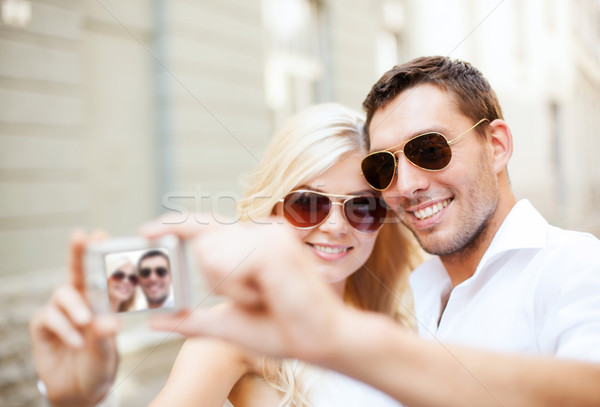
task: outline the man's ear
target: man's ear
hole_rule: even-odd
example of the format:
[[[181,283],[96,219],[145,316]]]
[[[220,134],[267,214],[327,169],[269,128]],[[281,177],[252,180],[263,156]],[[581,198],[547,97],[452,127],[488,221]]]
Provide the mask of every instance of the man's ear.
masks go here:
[[[505,121],[500,119],[496,119],[490,123],[490,138],[492,149],[494,170],[496,175],[505,169],[512,155],[513,149],[513,142],[511,130]]]

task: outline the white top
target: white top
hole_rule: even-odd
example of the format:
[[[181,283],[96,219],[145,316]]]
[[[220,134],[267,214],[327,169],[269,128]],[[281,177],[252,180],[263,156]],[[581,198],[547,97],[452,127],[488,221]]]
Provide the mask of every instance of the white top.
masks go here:
[[[324,370],[314,368],[307,371],[307,377],[305,380],[308,397],[313,407],[366,407],[370,406],[385,407],[402,407],[400,403],[386,394],[364,383],[334,371]]]
[[[600,241],[590,234],[562,230],[548,224],[526,199],[515,205],[503,223],[472,277],[454,287],[440,321],[441,298],[452,290],[451,281],[438,257],[434,256],[414,271],[411,277],[411,285],[414,291],[415,305],[420,334],[424,337],[442,341],[492,350],[539,355],[548,355],[600,362]]]

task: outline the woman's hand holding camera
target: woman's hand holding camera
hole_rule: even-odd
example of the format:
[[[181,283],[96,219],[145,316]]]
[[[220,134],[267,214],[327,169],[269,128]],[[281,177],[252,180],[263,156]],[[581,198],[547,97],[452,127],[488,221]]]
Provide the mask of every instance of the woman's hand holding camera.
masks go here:
[[[72,233],[70,245],[69,276],[68,283],[55,289],[49,302],[33,317],[30,326],[35,364],[39,376],[46,386],[48,399],[53,406],[94,406],[106,396],[112,385],[117,371],[118,355],[114,338],[118,328],[118,321],[115,316],[108,315],[100,317],[93,315],[85,297],[83,258],[86,245],[89,241],[102,239],[101,233],[97,233],[89,238],[81,231]]]

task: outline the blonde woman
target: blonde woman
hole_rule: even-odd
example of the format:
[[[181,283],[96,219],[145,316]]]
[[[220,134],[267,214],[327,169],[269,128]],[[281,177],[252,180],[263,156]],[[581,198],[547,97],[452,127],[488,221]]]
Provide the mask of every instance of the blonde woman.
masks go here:
[[[238,205],[243,219],[250,221],[275,215],[285,220],[304,244],[306,256],[314,256],[320,272],[335,291],[349,304],[357,308],[387,314],[411,330],[412,324],[410,314],[411,298],[407,290],[409,273],[418,261],[418,250],[401,226],[387,218],[384,203],[360,176],[360,162],[367,152],[362,118],[354,112],[338,104],[325,104],[312,107],[293,117],[272,140],[260,165],[246,179],[247,195]],[[210,339],[193,338],[187,340],[180,352],[167,383],[151,406],[222,406],[227,398],[236,406],[398,406],[397,402],[376,390],[340,374],[311,367],[294,360],[270,360],[246,352],[233,345]]]
[[[111,312],[125,312],[131,310],[135,304],[136,296],[136,289],[138,282],[138,278],[135,265],[126,257],[118,257],[108,262],[108,269],[112,271],[108,277],[107,284],[110,308]]]

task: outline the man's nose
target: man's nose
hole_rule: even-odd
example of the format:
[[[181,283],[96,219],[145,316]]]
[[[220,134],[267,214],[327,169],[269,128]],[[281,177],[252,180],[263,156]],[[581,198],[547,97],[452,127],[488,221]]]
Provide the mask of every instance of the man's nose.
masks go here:
[[[397,156],[396,174],[392,183],[386,192],[400,197],[413,198],[419,191],[426,190],[429,186],[429,172],[414,165],[400,152]]]

